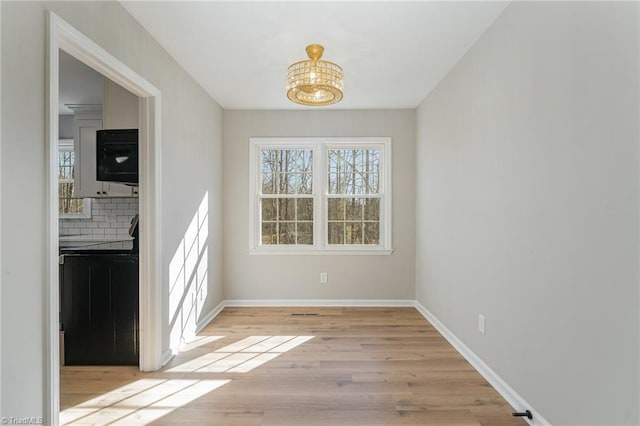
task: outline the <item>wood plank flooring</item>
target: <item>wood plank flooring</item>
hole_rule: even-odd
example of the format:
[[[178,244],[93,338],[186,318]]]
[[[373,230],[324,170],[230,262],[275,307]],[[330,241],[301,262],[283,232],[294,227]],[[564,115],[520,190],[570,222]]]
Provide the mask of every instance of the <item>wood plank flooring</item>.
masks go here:
[[[493,426],[522,425],[527,423],[511,416],[512,409],[497,393],[414,308],[302,308],[227,308],[190,344],[160,372],[143,373],[132,367],[63,367],[61,373],[61,424],[184,425],[435,425],[489,425]]]

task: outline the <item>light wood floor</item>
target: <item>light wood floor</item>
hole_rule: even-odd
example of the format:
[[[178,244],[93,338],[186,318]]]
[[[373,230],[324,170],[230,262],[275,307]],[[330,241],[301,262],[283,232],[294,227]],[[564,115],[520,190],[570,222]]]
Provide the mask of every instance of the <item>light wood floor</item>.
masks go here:
[[[142,373],[131,367],[63,367],[61,374],[61,423],[66,424],[243,425],[524,425],[524,421],[511,417],[511,408],[497,393],[446,341],[414,308],[226,308],[204,331],[160,372]]]

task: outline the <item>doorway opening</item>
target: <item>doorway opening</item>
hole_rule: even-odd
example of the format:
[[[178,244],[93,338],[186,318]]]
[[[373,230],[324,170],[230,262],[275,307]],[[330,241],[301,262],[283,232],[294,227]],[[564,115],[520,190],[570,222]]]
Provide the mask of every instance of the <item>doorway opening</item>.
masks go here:
[[[59,224],[60,366],[97,365],[124,365],[139,366],[139,311],[138,168],[139,98],[60,49],[59,54],[58,198]]]
[[[161,294],[158,285],[161,275],[160,242],[160,104],[160,91],[147,81],[51,11],[49,15],[48,66],[47,205],[47,238],[46,257],[48,261],[46,293],[47,301],[47,336],[46,347],[47,351],[45,401],[45,423],[55,425],[59,424],[59,376],[60,354],[59,315],[60,308],[59,275],[59,187],[59,157],[60,153],[59,130],[59,73],[60,51],[76,59],[139,98],[137,115],[139,126],[138,148],[139,158],[138,186],[139,212],[139,368],[143,371],[154,371],[160,368],[162,363],[161,342]],[[67,208],[84,211],[79,206],[80,202],[76,200],[76,205]]]

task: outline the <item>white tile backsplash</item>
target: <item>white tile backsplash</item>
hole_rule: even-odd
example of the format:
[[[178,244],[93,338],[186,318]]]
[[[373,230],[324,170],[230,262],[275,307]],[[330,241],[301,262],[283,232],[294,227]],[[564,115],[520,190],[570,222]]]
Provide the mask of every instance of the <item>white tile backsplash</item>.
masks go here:
[[[105,235],[128,236],[128,232],[131,220],[138,211],[138,198],[103,198],[103,199],[92,199],[92,217],[89,219],[59,219],[60,235]],[[131,242],[124,243],[110,243],[108,248],[130,248]]]

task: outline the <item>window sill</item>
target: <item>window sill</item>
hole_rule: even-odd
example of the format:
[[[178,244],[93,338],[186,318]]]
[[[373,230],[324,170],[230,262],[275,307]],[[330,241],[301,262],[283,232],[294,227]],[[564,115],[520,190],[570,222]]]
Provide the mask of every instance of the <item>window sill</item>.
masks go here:
[[[83,213],[59,213],[58,218],[67,220],[68,219],[92,219],[92,198],[83,198]]]
[[[310,250],[302,249],[290,249],[268,248],[253,248],[248,250],[250,255],[329,255],[337,255],[341,256],[345,255],[384,256],[391,255],[394,250],[392,249],[379,248],[371,249],[308,249]]]
[[[91,219],[91,215],[90,213],[72,214],[66,213],[62,213],[60,214],[59,215],[59,219],[66,219],[64,220],[71,219]]]

